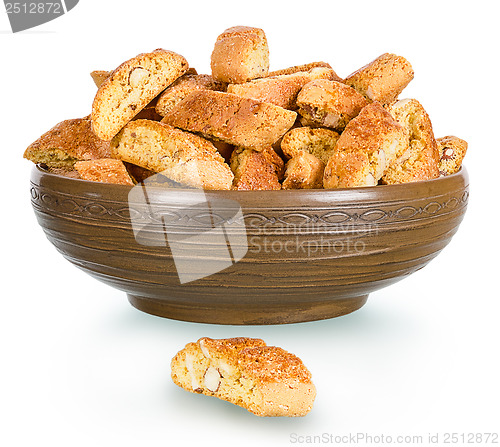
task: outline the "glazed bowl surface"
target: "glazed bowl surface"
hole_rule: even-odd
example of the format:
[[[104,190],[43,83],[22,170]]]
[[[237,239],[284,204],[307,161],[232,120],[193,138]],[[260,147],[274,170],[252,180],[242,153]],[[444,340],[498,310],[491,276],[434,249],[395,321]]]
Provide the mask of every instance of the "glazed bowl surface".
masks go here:
[[[52,174],[38,166],[33,169],[31,179],[31,200],[38,221],[50,241],[65,258],[92,276],[126,293],[132,305],[150,314],[187,321],[223,324],[275,324],[308,321],[336,317],[359,309],[366,301],[369,293],[387,286],[425,266],[448,244],[463,218],[468,202],[468,177],[465,167],[453,175],[416,183],[333,190],[231,191],[204,191],[192,189],[175,189],[153,184],[139,184],[134,187],[85,181]]]

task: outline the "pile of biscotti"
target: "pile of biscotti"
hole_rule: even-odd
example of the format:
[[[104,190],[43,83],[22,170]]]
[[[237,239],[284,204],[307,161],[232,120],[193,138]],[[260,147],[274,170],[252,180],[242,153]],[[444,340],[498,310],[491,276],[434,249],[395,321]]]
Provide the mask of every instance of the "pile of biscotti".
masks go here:
[[[161,49],[139,55],[125,62],[112,72],[94,70],[91,74],[98,88],[89,117],[61,122],[27,148],[25,157],[57,173],[87,180],[134,185],[157,173],[181,185],[214,190],[261,190],[335,188],[369,186],[426,180],[458,172],[467,148],[467,142],[454,136],[435,138],[428,114],[416,99],[397,99],[415,75],[410,64],[404,57],[385,53],[342,80],[327,62],[315,62],[270,72],[268,43],[264,31],[257,28],[239,26],[228,29],[218,36],[211,57],[211,74],[198,74],[181,55]]]

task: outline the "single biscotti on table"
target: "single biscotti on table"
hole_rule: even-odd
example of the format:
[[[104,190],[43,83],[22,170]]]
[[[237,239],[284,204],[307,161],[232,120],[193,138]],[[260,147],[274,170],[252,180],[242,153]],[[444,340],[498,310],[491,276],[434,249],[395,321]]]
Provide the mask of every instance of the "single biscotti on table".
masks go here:
[[[408,148],[396,157],[398,158],[390,165],[382,178],[382,182],[386,184],[402,183],[433,179],[439,177],[439,153],[434,135],[431,121],[423,106],[416,99],[404,99],[387,106],[387,109],[395,119],[407,130],[408,138]]]
[[[267,76],[269,68],[269,49],[265,33],[262,29],[242,26],[237,26],[228,29],[218,36],[211,57],[211,65],[212,75],[216,80],[227,83],[242,83],[257,78]]]
[[[135,185],[134,184],[124,164],[121,160],[113,159],[107,158],[109,159],[104,159],[84,161],[77,161],[74,166],[81,179],[86,180],[108,183],[131,185]]]
[[[278,190],[282,188],[279,182],[279,174],[283,175],[284,167],[283,160],[276,154],[272,148],[267,148],[262,151],[258,152],[252,149],[236,148],[231,155],[230,165],[234,175],[233,189],[238,190]]]
[[[136,115],[161,92],[179,77],[188,70],[188,62],[180,55],[170,51],[159,49],[149,53],[143,53],[121,64],[100,86],[93,102],[91,118],[93,130],[98,137],[104,140],[109,140],[118,133],[120,129]]]
[[[362,95],[352,88],[340,82],[320,79],[307,83],[302,89],[298,95],[297,100],[298,110],[300,114],[309,121],[325,127],[341,130],[346,126],[349,121],[355,117],[368,102]]]
[[[173,83],[163,92],[160,95],[156,104],[156,110],[159,115],[164,116],[177,104],[183,100],[190,93],[196,90],[200,90],[204,89],[208,90],[225,91],[227,85],[221,82],[217,81],[210,75],[197,75],[185,74],[179,78]]]
[[[45,164],[50,167],[66,168],[71,169],[76,161],[83,160],[92,160],[110,157],[110,147],[109,142],[102,141],[91,131],[91,119],[87,118],[71,119],[59,123],[40,137],[25,150],[24,157],[36,163],[40,163]]]
[[[248,98],[242,98],[234,94],[207,90],[199,90],[190,94],[167,114],[162,121],[172,126],[218,139],[225,142],[236,146],[260,150],[270,146],[285,134],[294,124],[297,114],[291,111],[272,104],[264,103]]]
[[[440,175],[450,175],[456,173],[460,168],[468,147],[468,143],[466,141],[454,136],[445,136],[436,140],[440,157],[439,166],[439,171]]]
[[[118,135],[113,138],[111,145],[113,157],[162,174],[176,182],[189,186],[206,189],[227,190],[231,188],[233,177],[231,170],[214,146],[202,137],[180,130],[159,122],[147,120],[135,120],[126,125]]]
[[[414,77],[414,72],[410,63],[404,57],[389,53],[385,53],[350,75],[345,79],[345,83],[356,89],[371,101],[377,101],[383,104],[387,104],[393,102]]]
[[[325,164],[317,157],[301,149],[295,156],[288,161],[286,165],[285,178],[282,185],[282,189],[317,189],[323,187],[323,179]]]
[[[172,378],[175,384],[190,392],[213,396],[240,406],[258,416],[305,416],[312,408],[316,392],[310,373],[298,357],[278,347],[268,346],[261,339],[241,338],[219,339],[201,338],[196,342],[187,344],[171,361]]]
[[[297,108],[296,102],[297,96],[302,88],[309,82],[316,79],[338,80],[339,78],[332,69],[323,67],[315,67],[308,71],[263,78],[254,80],[240,84],[230,84],[227,88],[227,93],[233,93],[239,96],[254,99],[261,102],[271,103],[287,109],[293,110]]]
[[[288,158],[293,158],[301,151],[305,151],[319,158],[322,162],[326,164],[329,158],[334,152],[338,140],[340,136],[337,132],[330,129],[318,127],[319,128],[313,128],[306,126],[292,129],[285,134],[281,142],[281,148],[284,155]]]
[[[323,183],[325,188],[353,187],[362,186],[375,186],[386,171],[398,157],[408,149],[408,135],[405,128],[401,125],[378,103],[374,102],[364,107],[357,117],[350,121],[338,140],[335,151],[329,159],[325,169]]]

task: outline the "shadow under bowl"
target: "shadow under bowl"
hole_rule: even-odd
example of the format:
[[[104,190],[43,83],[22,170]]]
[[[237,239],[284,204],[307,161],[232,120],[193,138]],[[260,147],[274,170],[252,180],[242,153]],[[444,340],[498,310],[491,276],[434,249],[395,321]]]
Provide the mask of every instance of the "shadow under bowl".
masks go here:
[[[416,183],[333,190],[241,191],[205,191],[190,189],[177,189],[141,184],[134,187],[85,181],[54,175],[37,166],[33,169],[31,179],[31,199],[38,221],[50,241],[70,262],[96,278],[127,293],[130,303],[142,311],[163,317],[194,322],[225,324],[274,324],[302,322],[336,317],[359,309],[366,301],[369,293],[387,286],[422,268],[448,244],[463,218],[468,202],[468,177],[465,167],[453,175]]]

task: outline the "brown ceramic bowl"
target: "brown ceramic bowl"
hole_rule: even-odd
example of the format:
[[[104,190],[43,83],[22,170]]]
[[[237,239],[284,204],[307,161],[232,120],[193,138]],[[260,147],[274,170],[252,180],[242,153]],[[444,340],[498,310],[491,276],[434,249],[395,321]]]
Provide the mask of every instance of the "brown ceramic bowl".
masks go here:
[[[143,311],[163,317],[196,322],[228,324],[270,324],[300,322],[336,317],[357,310],[366,302],[369,293],[394,283],[424,266],[444,248],[457,230],[466,210],[468,198],[468,178],[465,168],[453,175],[419,183],[335,190],[253,191],[206,191],[206,202],[200,202],[200,191],[152,186],[133,190],[140,193],[129,198],[132,188],[128,186],[97,183],[57,176],[35,166],[31,180],[31,199],[38,221],[49,239],[68,260],[94,277],[126,293],[132,305]]]

